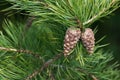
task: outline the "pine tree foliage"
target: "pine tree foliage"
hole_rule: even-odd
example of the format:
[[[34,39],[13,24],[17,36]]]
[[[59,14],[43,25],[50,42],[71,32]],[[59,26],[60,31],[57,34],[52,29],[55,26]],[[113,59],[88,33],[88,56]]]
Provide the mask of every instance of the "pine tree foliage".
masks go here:
[[[28,23],[17,22],[16,20],[12,20],[6,19],[4,20],[3,25],[4,31],[0,31],[0,79],[3,80],[119,80],[120,78],[119,73],[120,75],[120,71],[115,68],[119,65],[116,63],[112,64],[109,62],[113,59],[112,52],[103,49],[101,48],[107,45],[99,45],[99,42],[104,38],[102,38],[96,42],[96,44],[94,52],[92,55],[89,55],[82,45],[80,41],[75,48],[69,56],[65,58],[63,55],[63,42],[65,34],[67,28],[71,26],[80,26],[79,20],[83,23],[83,27],[90,27],[90,23],[91,24],[95,21],[111,13],[119,7],[119,0],[44,0],[40,1],[36,0],[5,0],[12,4],[12,6],[1,11],[10,11],[14,9],[18,11],[20,11],[24,10],[30,14],[26,14],[32,16],[36,18],[32,21],[34,22],[28,21]],[[96,30],[94,30],[94,33],[96,33]],[[30,24],[32,25],[27,25]]]
[[[109,14],[115,10],[119,7],[119,3],[120,1],[118,0],[45,0],[41,1],[35,0],[37,1],[31,0],[5,0],[10,2],[14,5],[8,8],[3,10],[4,11],[13,9],[26,10],[28,11],[26,12],[30,12],[30,15],[35,16],[37,16],[41,18],[37,20],[39,21],[38,22],[44,21],[49,22],[55,22],[53,21],[60,23],[60,24],[64,24],[66,26],[71,26],[76,25],[76,20],[79,19],[85,26],[89,25],[100,18],[105,16]]]

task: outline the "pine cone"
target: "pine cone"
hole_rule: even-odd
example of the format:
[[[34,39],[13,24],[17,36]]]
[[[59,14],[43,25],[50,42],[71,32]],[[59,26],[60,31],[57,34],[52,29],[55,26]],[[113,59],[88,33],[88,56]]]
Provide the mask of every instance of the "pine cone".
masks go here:
[[[92,30],[93,29],[87,28],[86,27],[85,32],[83,32],[81,37],[83,44],[87,50],[87,52],[92,53],[93,53],[95,44],[95,41],[94,34]]]
[[[64,56],[70,55],[69,54],[73,49],[75,47],[77,42],[79,41],[81,33],[80,29],[76,29],[68,28],[66,32],[65,38],[64,41]]]

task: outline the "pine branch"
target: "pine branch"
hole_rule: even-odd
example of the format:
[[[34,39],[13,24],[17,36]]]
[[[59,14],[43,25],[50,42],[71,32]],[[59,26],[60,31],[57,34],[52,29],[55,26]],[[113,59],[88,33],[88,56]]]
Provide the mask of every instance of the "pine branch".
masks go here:
[[[63,54],[64,53],[60,53],[58,54],[51,59],[50,59],[43,64],[42,67],[41,67],[37,70],[35,71],[24,80],[30,80],[31,79],[40,73],[51,64],[55,61],[59,59]]]
[[[110,7],[106,8],[105,7],[102,11],[98,12],[100,13],[94,16],[90,19],[84,22],[83,23],[84,26],[93,22],[99,18],[100,18],[102,14],[103,14],[108,10],[109,10],[111,6],[115,3],[115,0],[112,0],[111,4],[110,2]],[[115,10],[111,11],[107,14],[105,15],[107,15],[113,12]]]
[[[42,59],[40,55],[37,54],[39,53],[35,53],[29,50],[24,50],[12,48],[0,47],[0,50],[3,51],[18,52],[21,53],[30,54],[34,56],[35,57]]]
[[[58,54],[51,59],[50,59],[43,64],[42,67],[41,67],[37,70],[35,71],[24,80],[30,80],[34,77],[40,73],[46,68],[50,65],[55,61],[59,59],[62,55],[62,53],[60,53]],[[97,78],[97,77],[86,70],[85,70],[81,68],[75,68],[75,70],[79,71],[86,74],[87,75],[88,75],[94,80],[100,80],[98,79]],[[61,67],[65,68],[65,66],[59,65]],[[57,65],[51,65],[55,67],[55,66],[59,66]],[[70,68],[70,69],[72,68],[68,67],[66,68]],[[53,77],[51,78],[54,80]]]
[[[71,19],[72,19],[76,16],[82,21],[84,26],[85,26],[92,23],[100,18],[105,16],[111,13],[118,8],[119,8],[119,4],[118,6],[119,0],[111,0],[105,1],[107,0],[99,1],[83,1],[85,0],[81,1],[78,1],[78,3],[75,3],[71,0],[72,1],[67,0],[63,1],[57,0],[54,2],[55,1],[45,0],[44,2],[42,1],[23,1],[25,2],[19,1],[15,1],[7,0],[13,3],[15,3],[16,6],[13,6],[13,9],[17,9],[24,10],[28,11],[32,15],[41,17],[43,20],[44,21],[56,21],[60,23],[64,23],[63,24],[71,26],[71,25],[75,25],[73,20],[72,22]],[[91,4],[91,5],[88,4],[92,3]],[[92,8],[91,6],[92,4]],[[86,4],[83,4],[84,3]],[[99,6],[96,6],[97,5]],[[36,7],[37,6],[39,7]],[[20,8],[17,8],[18,7]]]
[[[91,23],[96,19],[97,19],[99,15],[103,14],[105,11],[104,9],[103,11],[102,11],[98,14],[94,16],[90,19],[89,20],[84,22],[83,25],[86,25]]]
[[[82,73],[83,73],[89,76],[94,80],[99,80],[95,75],[86,70],[79,67],[75,68],[74,69],[74,70],[79,71]],[[73,68],[67,66],[59,65],[53,65],[55,64],[51,65],[51,66],[56,67],[67,68],[73,70]]]
[[[106,53],[102,51],[102,50],[96,54],[97,52],[91,56],[87,56],[82,48],[83,47],[78,46],[79,50],[75,52],[76,54],[76,55],[72,55],[68,58],[68,62],[70,58],[70,64],[62,63],[68,66],[64,66],[59,64],[58,63],[57,70],[60,65],[61,67],[59,71],[60,72],[53,70],[54,66],[53,62],[54,62],[61,58],[63,54],[61,53],[56,55],[51,58],[49,58],[53,55],[51,55],[55,49],[56,51],[57,45],[52,44],[52,42],[47,39],[46,38],[46,34],[50,34],[53,36],[49,38],[51,39],[55,36],[59,37],[60,40],[58,42],[60,46],[61,45],[63,40],[63,34],[57,35],[53,35],[56,34],[63,33],[64,29],[59,27],[57,27],[58,32],[52,32],[52,30],[55,31],[55,28],[50,28],[49,24],[47,28],[45,26],[48,24],[42,25],[42,28],[44,26],[46,31],[44,33],[43,29],[38,29],[37,30],[39,32],[35,33],[37,29],[33,27],[31,28],[34,28],[29,31],[28,30],[31,26],[34,19],[34,17],[32,17],[27,19],[26,25],[22,26],[21,27],[19,31],[17,26],[17,28],[10,22],[6,29],[6,32],[10,35],[4,37],[4,35],[1,35],[1,46],[5,45],[9,46],[13,46],[13,48],[0,47],[0,51],[5,51],[19,53],[28,54],[32,55],[36,57],[42,57],[46,60],[47,59],[48,61],[41,63],[41,61],[32,57],[33,61],[27,57],[30,62],[30,63],[26,64],[27,68],[25,65],[24,67],[25,63],[21,63],[24,65],[19,64],[18,62],[16,65],[16,60],[13,68],[14,70],[8,68],[10,66],[13,64],[12,61],[6,62],[1,59],[0,60],[5,63],[5,67],[7,65],[7,66],[6,70],[4,67],[4,63],[0,65],[1,70],[0,77],[2,76],[5,80],[8,79],[12,80],[14,79],[19,80],[23,80],[24,77],[25,79],[26,80],[30,80],[34,77],[36,80],[40,79],[35,76],[39,76],[40,78],[44,78],[48,77],[52,80],[55,80],[55,78],[64,79],[70,79],[72,75],[73,79],[77,79],[84,78],[82,79],[88,78],[88,77],[93,79],[94,80],[98,80],[111,79],[110,76],[114,77],[114,75],[118,74],[118,71],[113,70],[114,66],[108,67],[107,62],[110,61],[109,55],[104,56],[100,53]],[[13,7],[9,8],[8,10],[16,9],[19,10],[23,10],[29,13],[29,15],[36,16],[39,20],[35,22],[45,22],[49,23],[50,22],[54,22],[56,26],[60,26],[55,23],[56,22],[57,22],[65,26],[74,26],[74,25],[81,28],[82,26],[81,21],[85,27],[89,27],[89,23],[90,24],[99,19],[109,14],[118,8],[117,4],[118,0],[103,0],[99,1],[95,0],[79,0],[77,4],[76,1],[78,0],[44,0],[44,2],[40,1],[40,4],[38,1],[24,0],[7,0],[7,1],[12,3]],[[14,47],[20,43],[20,47],[27,47],[27,49],[31,49],[34,51],[38,50],[41,51],[47,54],[40,54],[43,56],[38,55],[34,52],[28,50],[14,49]],[[23,71],[24,75],[20,72],[19,73],[19,69],[16,69],[15,66],[19,66],[20,65],[20,70],[21,68],[25,71]],[[48,73],[43,71],[46,70],[50,70],[48,75],[46,75],[42,76],[42,72],[47,74]],[[9,36],[13,41],[9,42]],[[58,74],[52,74],[51,70]],[[77,60],[76,56],[77,54],[78,56],[79,60]],[[86,55],[81,57],[82,52],[84,55]],[[52,46],[48,44],[50,43],[54,47],[50,47]],[[82,64],[85,59],[84,66]],[[28,35],[27,36],[26,31],[28,31]],[[15,73],[16,74],[19,76],[14,76]],[[34,35],[32,34],[37,35],[34,37],[32,36]],[[10,63],[8,67],[7,63]],[[14,74],[11,75],[11,71]],[[32,73],[29,76],[28,73]],[[15,45],[10,45],[12,44],[17,44]],[[49,68],[49,65],[51,69],[47,69]],[[64,69],[65,70],[67,71],[65,73]],[[38,35],[40,32],[40,36]],[[31,63],[35,61],[35,63]],[[23,60],[26,60],[26,56],[25,59]],[[10,25],[11,27],[8,26]],[[48,47],[45,46],[50,46]],[[102,71],[104,70],[105,72]],[[73,74],[76,73],[75,75]],[[33,41],[33,37],[34,41]]]

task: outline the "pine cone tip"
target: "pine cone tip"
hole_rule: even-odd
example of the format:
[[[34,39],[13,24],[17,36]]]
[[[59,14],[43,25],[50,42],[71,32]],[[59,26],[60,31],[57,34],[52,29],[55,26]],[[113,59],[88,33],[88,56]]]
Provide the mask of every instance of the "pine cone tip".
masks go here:
[[[87,28],[86,27],[85,32],[83,32],[81,37],[83,44],[86,49],[88,53],[92,54],[94,51],[95,41],[94,34],[92,30],[93,29]]]

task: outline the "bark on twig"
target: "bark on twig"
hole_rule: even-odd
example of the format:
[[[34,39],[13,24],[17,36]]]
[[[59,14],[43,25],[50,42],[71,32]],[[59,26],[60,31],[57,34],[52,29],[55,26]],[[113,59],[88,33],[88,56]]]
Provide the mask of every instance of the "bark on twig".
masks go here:
[[[96,76],[94,75],[90,75],[93,80],[98,80]]]
[[[31,27],[32,24],[34,19],[36,18],[33,16],[31,17],[29,17],[27,21],[25,26],[25,30],[26,30]]]
[[[30,80],[31,79],[40,73],[51,64],[55,61],[59,59],[63,54],[64,53],[60,53],[58,54],[51,59],[50,59],[43,64],[42,67],[41,67],[37,70],[35,71],[24,80]]]
[[[38,56],[38,53],[35,53],[29,50],[25,50],[12,48],[0,47],[0,50],[3,51],[18,52],[21,53],[30,54],[38,58],[38,57],[41,58],[39,54]]]

